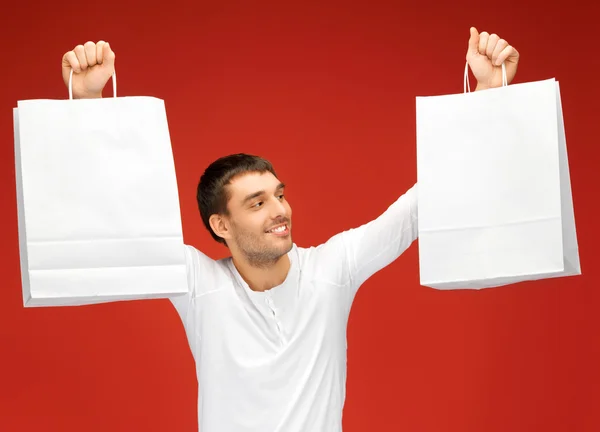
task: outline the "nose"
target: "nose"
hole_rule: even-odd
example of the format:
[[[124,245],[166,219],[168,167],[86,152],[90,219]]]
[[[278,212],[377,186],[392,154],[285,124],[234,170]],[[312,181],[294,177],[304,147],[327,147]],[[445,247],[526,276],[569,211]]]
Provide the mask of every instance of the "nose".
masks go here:
[[[273,202],[271,206],[271,216],[274,220],[278,217],[288,217],[288,209],[286,205],[281,201],[275,197],[274,196],[273,201]]]

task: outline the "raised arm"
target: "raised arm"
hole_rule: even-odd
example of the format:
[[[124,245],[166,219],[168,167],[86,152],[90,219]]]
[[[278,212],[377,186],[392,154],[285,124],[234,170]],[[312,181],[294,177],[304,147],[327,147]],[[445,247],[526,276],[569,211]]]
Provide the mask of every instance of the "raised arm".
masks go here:
[[[329,283],[349,289],[350,298],[369,277],[395,260],[410,246],[417,237],[418,229],[417,184],[396,200],[388,209],[375,219],[359,227],[345,231],[333,237],[322,245],[312,250],[317,278]]]
[[[418,236],[417,184],[403,195],[376,219],[362,226],[338,234],[322,245],[308,252],[313,255],[317,277],[324,281],[343,287],[350,287],[350,299],[363,282],[376,272],[389,264],[402,254]],[[466,59],[477,80],[477,91],[502,86],[502,63],[506,66],[507,82],[511,82],[515,76],[519,59],[518,51],[497,35],[485,32],[479,33],[473,26],[470,30]]]
[[[372,275],[391,263],[403,253],[416,239],[418,235],[418,223],[417,186],[416,184],[404,194],[376,219],[356,229],[346,231],[341,235],[347,257],[349,275],[351,279],[351,285],[355,290]]]

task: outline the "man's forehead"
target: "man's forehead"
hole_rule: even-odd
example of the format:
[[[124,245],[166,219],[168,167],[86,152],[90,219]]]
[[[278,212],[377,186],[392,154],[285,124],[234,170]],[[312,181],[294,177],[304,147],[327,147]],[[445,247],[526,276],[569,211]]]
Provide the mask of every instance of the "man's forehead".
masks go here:
[[[230,183],[230,190],[233,195],[238,195],[242,198],[248,194],[263,190],[267,191],[275,189],[279,186],[280,182],[272,173],[267,171],[263,173],[257,172],[244,173],[233,178]]]

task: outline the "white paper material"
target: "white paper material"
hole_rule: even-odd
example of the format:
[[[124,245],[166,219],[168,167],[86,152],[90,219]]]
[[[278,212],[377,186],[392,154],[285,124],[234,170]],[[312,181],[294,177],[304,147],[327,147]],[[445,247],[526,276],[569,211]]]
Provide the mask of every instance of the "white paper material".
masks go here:
[[[505,285],[522,281],[581,274],[569,175],[565,136],[558,83],[552,79],[508,86],[472,93],[417,98],[417,163],[419,190],[419,254],[421,285],[439,289],[475,289]]]
[[[177,185],[164,102],[151,96],[77,100],[40,100],[20,101],[14,110],[16,175],[23,298],[25,306],[76,305],[121,300],[167,297],[187,292],[185,256]]]

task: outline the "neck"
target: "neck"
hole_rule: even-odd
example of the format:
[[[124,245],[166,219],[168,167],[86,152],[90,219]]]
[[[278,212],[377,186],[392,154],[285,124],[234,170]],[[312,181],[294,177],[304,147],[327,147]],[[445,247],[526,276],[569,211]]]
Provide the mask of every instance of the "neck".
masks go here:
[[[279,258],[271,263],[267,264],[255,265],[243,257],[239,256],[233,256],[233,263],[243,279],[253,291],[265,291],[270,289],[283,283],[289,271],[291,264],[288,254],[284,254]]]

